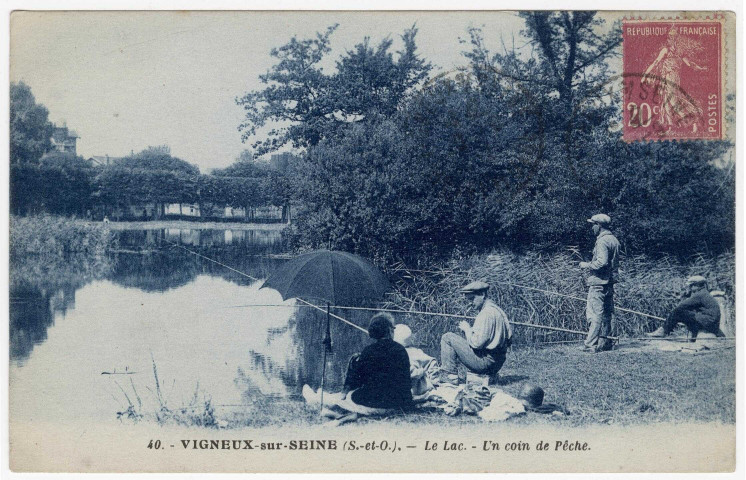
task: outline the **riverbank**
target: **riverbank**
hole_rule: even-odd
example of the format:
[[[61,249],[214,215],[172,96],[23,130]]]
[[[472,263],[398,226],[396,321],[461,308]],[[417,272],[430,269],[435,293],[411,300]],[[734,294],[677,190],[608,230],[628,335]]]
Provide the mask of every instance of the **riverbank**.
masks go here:
[[[729,424],[735,423],[735,350],[731,341],[709,343],[710,349],[697,354],[662,350],[656,341],[624,341],[612,351],[594,355],[581,352],[574,346],[561,345],[542,348],[526,347],[512,349],[502,370],[499,388],[516,397],[527,382],[541,387],[546,391],[545,402],[557,404],[567,409],[568,415],[561,416],[532,413],[512,418],[501,424],[516,426],[579,427],[617,425],[675,424],[693,422],[710,422]],[[151,413],[143,411],[131,402],[127,412],[123,412],[122,419],[176,425],[225,429],[260,428],[283,426],[307,427],[324,423],[317,410],[298,400],[259,397],[244,405],[231,405],[224,408],[206,401]],[[441,426],[445,428],[475,427],[487,423],[478,417],[469,415],[449,416],[438,409],[423,409],[411,413],[382,418],[363,418],[357,421],[357,425],[428,426]]]
[[[106,225],[112,230],[147,230],[170,229],[212,230],[251,230],[274,231],[280,231],[287,227],[287,224],[281,223],[269,223],[271,224],[259,223],[225,222],[196,222],[180,220],[156,220],[152,221],[132,221],[110,222]],[[103,222],[86,222],[89,223],[103,225]]]
[[[114,236],[109,229],[100,223],[81,221],[58,216],[46,215],[23,217],[10,215],[10,239],[9,248],[11,256],[29,254],[61,257],[70,254],[81,254],[97,257],[103,256],[110,247],[115,243]]]

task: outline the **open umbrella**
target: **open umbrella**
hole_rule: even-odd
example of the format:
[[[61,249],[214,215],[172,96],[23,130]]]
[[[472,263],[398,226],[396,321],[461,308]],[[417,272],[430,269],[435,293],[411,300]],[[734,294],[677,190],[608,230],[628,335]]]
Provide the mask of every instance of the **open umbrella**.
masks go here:
[[[305,300],[319,300],[326,304],[327,319],[325,336],[323,341],[324,347],[321,387],[321,401],[323,409],[323,393],[327,355],[333,349],[330,334],[330,305],[359,306],[366,306],[380,299],[390,287],[388,280],[377,268],[364,259],[356,255],[340,251],[320,250],[300,255],[289,261],[272,273],[262,286],[277,290],[285,300],[292,298],[301,298]]]

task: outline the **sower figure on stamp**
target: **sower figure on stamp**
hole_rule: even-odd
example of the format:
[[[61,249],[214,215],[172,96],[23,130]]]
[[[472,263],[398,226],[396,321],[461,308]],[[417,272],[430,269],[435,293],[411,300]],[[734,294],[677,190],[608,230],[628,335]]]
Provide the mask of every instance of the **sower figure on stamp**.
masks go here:
[[[479,309],[479,313],[475,319],[473,326],[464,320],[459,323],[459,329],[463,331],[464,337],[451,332],[444,334],[441,338],[440,358],[441,362],[441,381],[453,384],[458,384],[458,368],[459,362],[472,372],[480,374],[488,374],[495,379],[506,358],[507,350],[511,344],[512,330],[506,315],[488,296],[489,285],[485,282],[477,281],[469,284],[461,289],[461,293],[465,294],[475,308]]]
[[[692,276],[687,279],[687,290],[684,297],[669,315],[663,326],[646,335],[653,337],[664,337],[670,334],[678,323],[684,324],[691,333],[690,341],[695,342],[700,331],[711,333],[719,337],[725,336],[720,327],[720,308],[717,302],[707,290],[706,279],[701,276]]]
[[[590,270],[587,280],[588,290],[586,316],[589,323],[589,332],[582,348],[584,351],[597,352],[611,350],[612,342],[607,338],[611,333],[611,325],[614,308],[613,300],[614,286],[618,273],[619,251],[620,243],[610,230],[611,218],[606,214],[595,214],[588,220],[592,225],[593,232],[596,236],[592,262],[580,262],[580,268]]]
[[[669,31],[666,44],[660,51],[657,57],[648,67],[642,77],[641,83],[646,84],[658,83],[657,91],[662,95],[662,102],[660,108],[660,124],[667,126],[669,131],[676,121],[682,125],[691,125],[692,133],[697,133],[697,123],[701,120],[703,111],[700,104],[681,89],[681,77],[684,64],[695,71],[707,70],[707,67],[698,65],[691,57],[702,50],[701,43],[679,34],[676,27],[672,26]]]

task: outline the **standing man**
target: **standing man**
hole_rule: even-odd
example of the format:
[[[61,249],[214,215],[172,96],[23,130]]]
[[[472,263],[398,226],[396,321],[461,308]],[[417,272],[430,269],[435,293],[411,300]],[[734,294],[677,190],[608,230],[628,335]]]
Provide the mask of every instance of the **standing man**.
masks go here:
[[[463,332],[464,337],[448,331],[441,338],[441,349],[440,353],[441,367],[441,381],[453,384],[458,384],[458,363],[463,364],[469,371],[480,374],[489,374],[494,378],[506,360],[507,349],[510,345],[512,336],[512,330],[505,313],[488,296],[489,284],[477,280],[465,286],[461,291],[470,300],[473,307],[479,310],[472,327],[465,321],[459,322],[459,329]]]
[[[711,295],[707,289],[706,278],[697,275],[687,278],[687,289],[685,296],[669,315],[663,326],[648,334],[649,337],[664,337],[670,334],[678,323],[683,323],[691,333],[690,341],[695,342],[699,332],[704,331],[720,337],[725,336],[720,327],[720,308],[717,302]]]
[[[580,262],[580,268],[590,270],[587,280],[588,292],[586,311],[586,316],[589,323],[589,331],[583,347],[583,351],[596,352],[611,350],[612,342],[607,338],[611,333],[611,324],[614,307],[613,301],[614,287],[618,273],[619,251],[620,243],[610,230],[611,218],[606,214],[595,214],[587,221],[591,223],[596,239],[592,262]]]

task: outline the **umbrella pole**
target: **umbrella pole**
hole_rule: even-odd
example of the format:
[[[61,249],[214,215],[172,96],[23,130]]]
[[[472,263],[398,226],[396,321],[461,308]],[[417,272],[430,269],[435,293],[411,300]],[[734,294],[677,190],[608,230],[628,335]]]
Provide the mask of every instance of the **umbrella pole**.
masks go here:
[[[327,353],[331,351],[330,323],[330,306],[327,302],[326,309],[326,331],[325,336],[323,340],[324,349],[322,369],[321,390],[321,396],[320,401],[321,405],[320,410],[320,414],[323,410],[323,405],[325,377],[325,373],[327,361]]]

